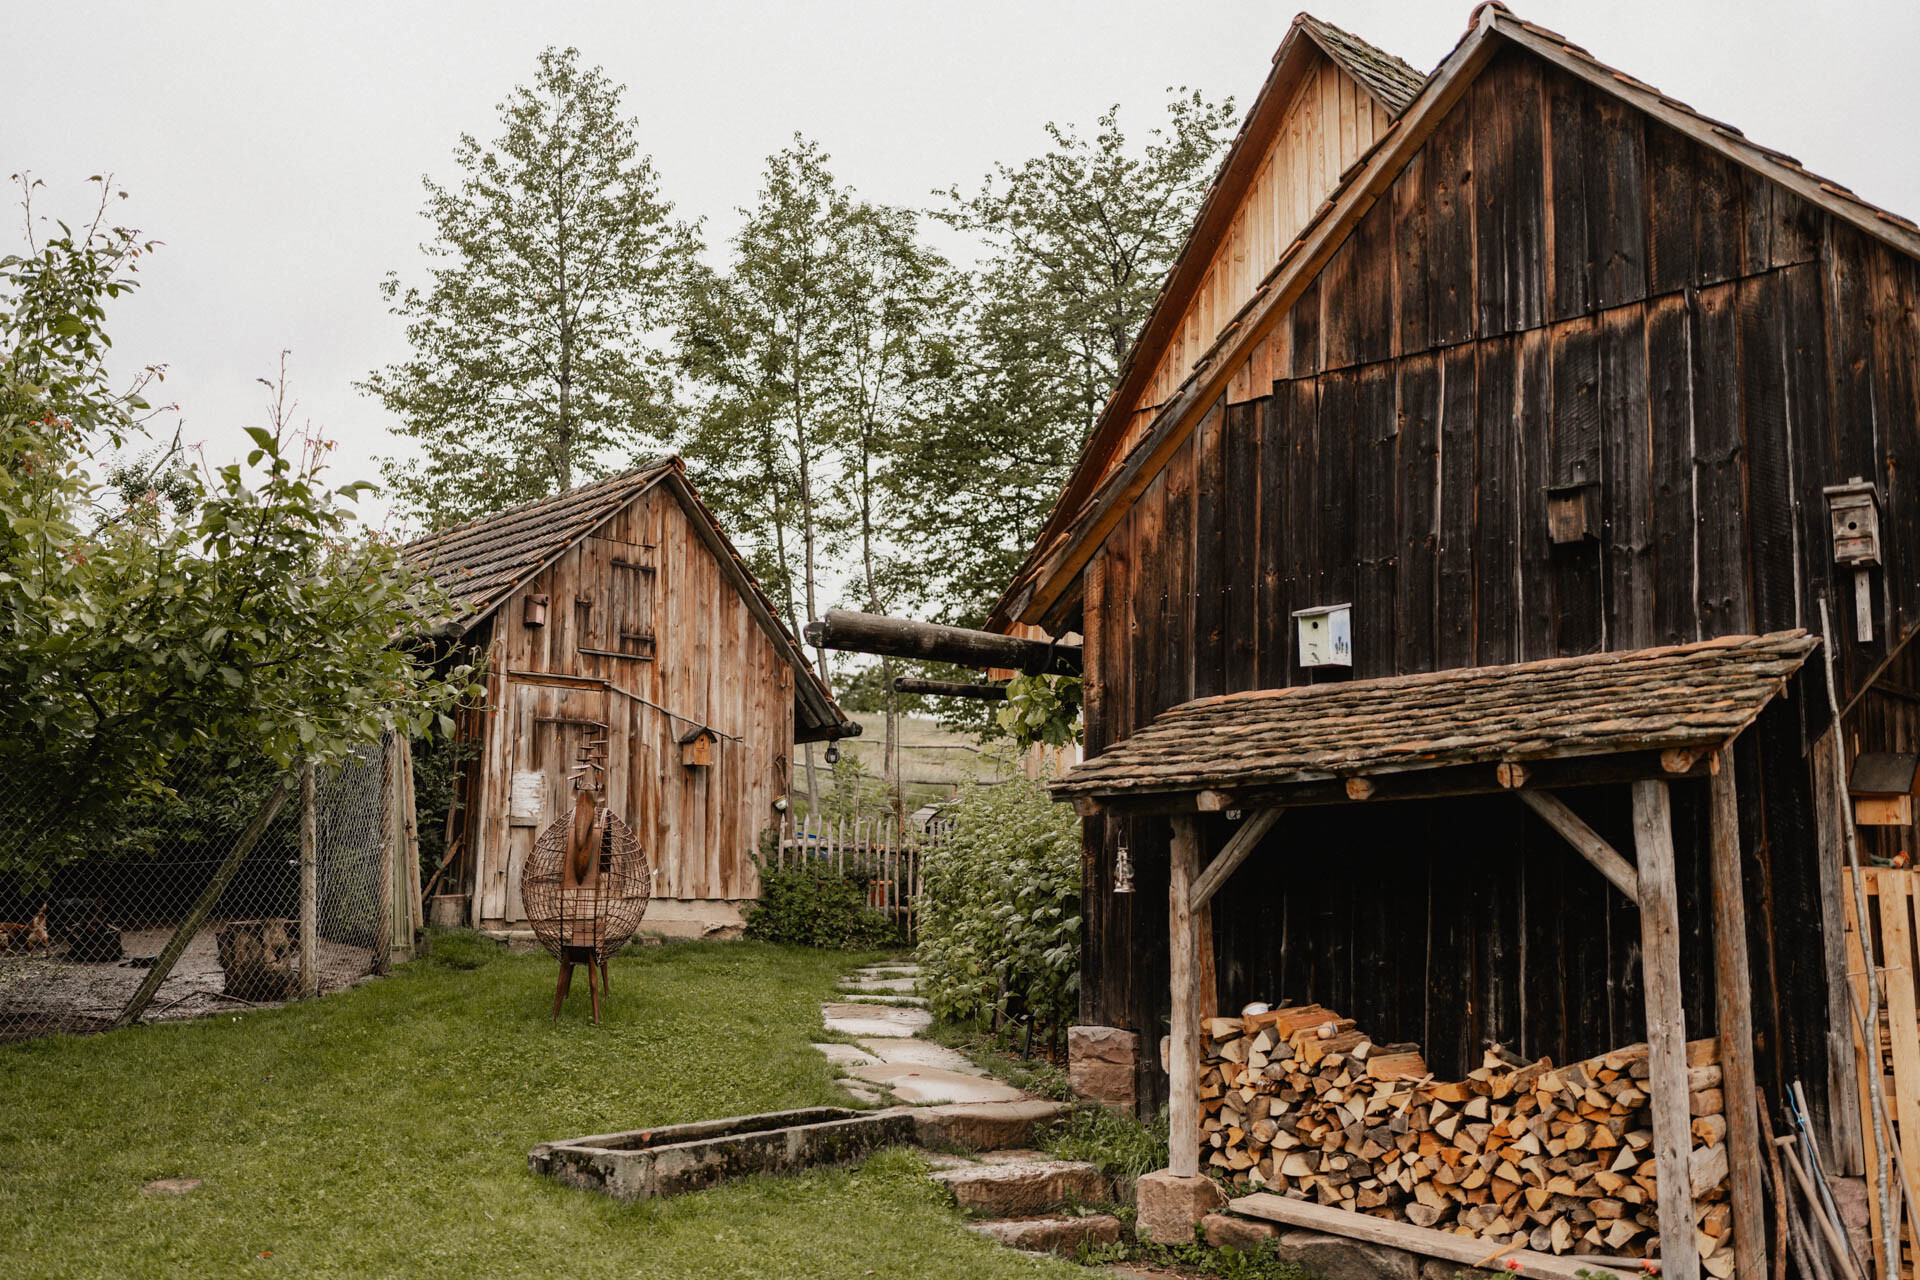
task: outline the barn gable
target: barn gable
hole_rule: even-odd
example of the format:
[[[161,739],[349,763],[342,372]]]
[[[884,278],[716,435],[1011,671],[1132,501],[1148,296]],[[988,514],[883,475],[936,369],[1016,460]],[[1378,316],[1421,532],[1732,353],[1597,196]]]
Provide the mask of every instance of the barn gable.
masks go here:
[[[1846,259],[1821,304],[1857,320],[1897,318],[1906,306],[1902,282],[1920,245],[1913,226],[1611,68],[1496,5],[1482,5],[1470,32],[1363,165],[1352,171],[1226,333],[1195,362],[1193,373],[1120,463],[1097,473],[1091,456],[1067,488],[1052,523],[995,614],[1000,621],[1065,625],[1079,605],[1085,563],[1126,511],[1164,474],[1178,449],[1231,404],[1254,400],[1295,373],[1358,369],[1413,351],[1441,351],[1472,339],[1532,332],[1613,307],[1634,307],[1736,280],[1770,278],[1765,304],[1804,319],[1804,298],[1781,307],[1772,289],[1820,287],[1816,270],[1795,281],[1773,273],[1826,258]],[[1854,474],[1889,476],[1869,452],[1836,440],[1828,450],[1836,471],[1844,453]],[[1893,444],[1886,425],[1874,427],[1867,387],[1847,427]],[[1531,107],[1514,111],[1498,96],[1511,91]],[[1866,367],[1898,370],[1890,354]],[[1800,337],[1825,343],[1824,324]],[[1731,325],[1732,300],[1713,319]],[[1809,555],[1810,525],[1794,552]],[[1897,343],[1906,326],[1879,328]]]

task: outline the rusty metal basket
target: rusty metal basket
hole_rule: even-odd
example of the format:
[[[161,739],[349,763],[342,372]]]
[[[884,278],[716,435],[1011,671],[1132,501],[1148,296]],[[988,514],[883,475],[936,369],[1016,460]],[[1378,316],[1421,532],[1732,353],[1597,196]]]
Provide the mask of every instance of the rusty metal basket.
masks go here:
[[[651,895],[651,870],[648,858],[625,821],[603,809],[595,813],[593,834],[594,864],[587,875],[574,885],[565,884],[569,832],[574,817],[564,814],[542,831],[524,866],[521,879],[521,893],[529,925],[540,942],[557,958],[585,961],[589,952],[594,962],[604,962],[633,936],[643,917]]]

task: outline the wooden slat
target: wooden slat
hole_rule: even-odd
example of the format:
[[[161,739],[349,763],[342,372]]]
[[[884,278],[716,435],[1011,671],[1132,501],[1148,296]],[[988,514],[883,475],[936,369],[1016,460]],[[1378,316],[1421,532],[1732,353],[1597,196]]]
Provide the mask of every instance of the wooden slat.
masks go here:
[[[1637,859],[1642,942],[1641,960],[1651,1072],[1646,1088],[1651,1101],[1656,1159],[1662,1271],[1667,1280],[1700,1280],[1700,1262],[1694,1236],[1693,1202],[1689,1180],[1690,1118],[1685,1041],[1685,1021],[1681,998],[1678,901],[1668,787],[1664,781],[1641,781],[1633,784],[1634,831]]]
[[[1485,1239],[1469,1237],[1267,1193],[1258,1193],[1229,1201],[1228,1210],[1239,1215],[1322,1232],[1466,1265],[1469,1270],[1490,1265],[1489,1244]],[[1498,1264],[1503,1271],[1537,1280],[1574,1280],[1589,1264],[1525,1250],[1499,1253]]]
[[[1197,878],[1193,886],[1190,901],[1195,910],[1207,905],[1217,891],[1250,854],[1284,811],[1278,807],[1255,811],[1233,835],[1221,851]]]
[[[1916,986],[1912,971],[1914,948],[1912,876],[1894,873],[1876,876],[1882,951],[1881,973],[1898,1113],[1911,1117],[1920,1115],[1920,1025],[1916,1025]],[[1899,1128],[1899,1149],[1908,1170],[1920,1169],[1920,1123],[1909,1123]],[[1909,1218],[1906,1238],[1920,1257],[1920,1224]]]
[[[1549,792],[1524,789],[1515,793],[1519,799],[1550,825],[1578,852],[1629,898],[1637,901],[1639,893],[1638,876],[1633,866],[1556,796]]]
[[[1727,1135],[1736,1274],[1757,1278],[1765,1268],[1766,1252],[1761,1191],[1761,1153],[1756,1097],[1751,979],[1748,962],[1743,874],[1733,752],[1730,746],[1719,750],[1719,771],[1710,778],[1712,899],[1716,1002]]]

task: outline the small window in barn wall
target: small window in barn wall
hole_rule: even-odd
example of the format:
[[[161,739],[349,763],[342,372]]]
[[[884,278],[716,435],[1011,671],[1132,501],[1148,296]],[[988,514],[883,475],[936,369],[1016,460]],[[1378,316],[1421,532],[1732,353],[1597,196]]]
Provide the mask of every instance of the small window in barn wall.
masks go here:
[[[611,622],[616,632],[611,647],[623,654],[650,659],[655,656],[655,639],[653,623],[653,606],[655,575],[653,566],[616,558],[612,561],[613,615]]]

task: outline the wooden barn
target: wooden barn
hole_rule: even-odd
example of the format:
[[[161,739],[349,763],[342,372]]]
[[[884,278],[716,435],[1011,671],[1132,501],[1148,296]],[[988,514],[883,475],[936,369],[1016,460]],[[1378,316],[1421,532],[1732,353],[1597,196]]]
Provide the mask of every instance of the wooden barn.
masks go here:
[[[1829,1176],[1886,1169],[1869,1098],[1920,1088],[1909,966],[1889,959],[1883,990],[1866,986],[1848,893],[1859,765],[1916,747],[1920,681],[1908,643],[1920,625],[1920,229],[1490,2],[1430,77],[1304,15],[1294,22],[1055,513],[994,617],[995,630],[1084,640],[1086,761],[1056,787],[1085,814],[1084,1042],[1138,1037],[1121,1095],[1145,1111],[1172,1102],[1174,1173],[1196,1173],[1222,1100],[1196,1094],[1207,1046],[1200,1017],[1255,1002],[1318,1004],[1384,1042],[1415,1043],[1439,1080],[1462,1080],[1489,1048],[1565,1064],[1645,1041],[1664,1274],[1761,1274],[1761,1118],[1792,1134],[1787,1101],[1799,1087]],[[1734,1224],[1689,1193],[1689,1041],[1717,1040]],[[1857,841],[1860,859],[1915,850],[1911,755]],[[1893,1065],[1860,1060],[1851,1001],[1891,1012]],[[1906,947],[1910,920],[1883,888],[1871,946]],[[1316,1164],[1315,1205],[1353,1208],[1352,1189]]]
[[[433,575],[461,608],[448,629],[488,660],[487,704],[461,725],[461,739],[477,745],[459,782],[463,804],[449,817],[449,883],[466,895],[465,916],[476,928],[521,928],[520,870],[540,830],[571,805],[570,773],[587,742],[607,741],[609,806],[633,828],[654,866],[653,898],[644,928],[695,935],[740,925],[739,906],[759,894],[753,855],[790,789],[793,744],[856,734],[686,477],[679,459],[670,459],[420,538],[404,549],[408,563]]]

